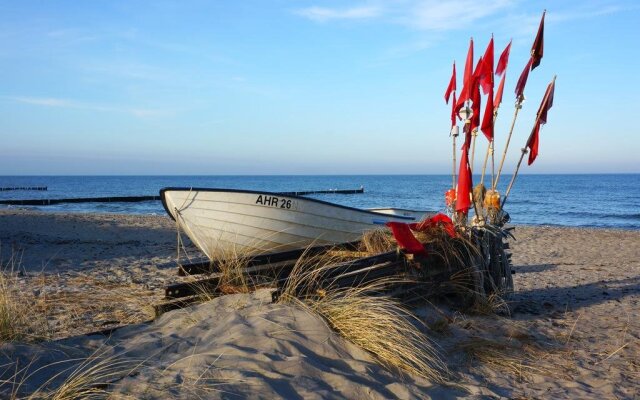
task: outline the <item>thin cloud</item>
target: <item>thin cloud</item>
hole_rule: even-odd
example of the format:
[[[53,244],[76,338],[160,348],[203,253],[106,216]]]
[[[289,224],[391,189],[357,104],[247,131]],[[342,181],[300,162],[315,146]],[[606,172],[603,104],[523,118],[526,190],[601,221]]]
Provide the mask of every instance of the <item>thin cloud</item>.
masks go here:
[[[56,98],[46,98],[24,97],[19,96],[17,97],[7,97],[7,98],[16,102],[33,105],[53,107],[73,107],[73,104],[67,100]]]
[[[420,30],[440,31],[456,29],[496,13],[513,5],[516,0],[495,0],[488,3],[475,0],[410,0],[408,1],[377,1],[374,5],[349,8],[332,8],[315,6],[294,11],[296,14],[318,22],[325,22],[335,20],[382,18],[391,23],[396,23]]]
[[[342,8],[343,9],[320,7],[315,6],[297,10],[294,13],[317,22],[324,22],[334,20],[348,20],[369,19],[377,17],[381,15],[381,10],[379,7],[369,6],[362,7]]]
[[[508,8],[514,4],[514,0],[499,0],[491,2],[479,2],[475,0],[455,0],[447,1],[425,0],[416,2],[409,9],[404,16],[400,16],[400,22],[417,29],[422,30],[442,31],[458,29],[495,14]]]
[[[72,109],[79,109],[102,112],[112,112],[129,114],[139,118],[146,118],[171,115],[173,114],[164,110],[137,108],[126,108],[100,105],[88,103],[84,103],[60,98],[38,97],[12,96],[5,96],[6,99],[19,103],[45,107],[52,107]]]

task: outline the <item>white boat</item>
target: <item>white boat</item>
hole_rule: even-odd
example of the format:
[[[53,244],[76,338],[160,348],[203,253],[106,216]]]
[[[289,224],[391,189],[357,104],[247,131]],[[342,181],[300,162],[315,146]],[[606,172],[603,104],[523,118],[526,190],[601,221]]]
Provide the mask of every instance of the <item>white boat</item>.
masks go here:
[[[426,212],[390,208],[370,210],[364,210],[299,196],[258,191],[208,188],[171,188],[161,189],[160,196],[165,210],[178,223],[180,228],[204,254],[211,259],[240,254],[260,254],[297,249],[312,245],[322,245],[355,241],[366,231],[381,227],[389,221],[411,222],[422,219]]]

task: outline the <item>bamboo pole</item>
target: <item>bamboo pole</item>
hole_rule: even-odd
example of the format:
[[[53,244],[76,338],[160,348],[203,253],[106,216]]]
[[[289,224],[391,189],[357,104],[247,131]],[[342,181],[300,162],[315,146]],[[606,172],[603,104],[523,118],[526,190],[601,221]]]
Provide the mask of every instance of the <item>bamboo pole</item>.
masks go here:
[[[509,195],[518,173],[524,156],[528,151],[526,145],[525,146],[522,150],[520,158],[514,173],[505,193],[501,206],[502,209]],[[540,109],[537,114],[534,126],[527,140],[526,144],[530,142],[535,131],[535,127],[538,125],[540,117]],[[545,104],[549,95],[549,91],[547,90],[542,100],[541,104]],[[554,84],[557,76],[554,76],[552,82]]]
[[[517,165],[516,169],[508,186],[506,191],[501,205],[501,209],[503,209],[509,194],[517,176],[520,167],[525,154],[529,151],[527,149],[526,147],[521,149],[521,155]]]
[[[452,189],[456,190],[456,139],[458,135],[458,128],[457,124],[451,127],[450,135],[452,136],[452,157],[453,161],[452,168]],[[454,101],[456,97],[456,93],[454,89],[453,93]],[[456,107],[452,103],[452,108]]]
[[[456,189],[456,138],[458,134],[457,132],[456,132],[452,134],[452,147],[453,159],[452,180],[452,189]]]
[[[506,141],[505,146],[500,164],[498,170],[497,174],[492,186],[494,188],[496,188],[499,180],[504,163],[510,142],[513,132],[515,124],[519,111],[522,107],[522,103],[524,100],[524,96],[520,96],[517,100],[515,106],[515,112],[512,121],[509,133]]]
[[[480,183],[483,184],[486,171],[487,162],[490,154],[491,155],[492,161],[492,172],[491,185],[491,189],[494,189],[493,182],[494,184],[494,167],[495,169],[494,160],[494,148],[495,144],[494,140],[495,136],[495,122],[497,118],[498,112],[497,107],[493,113],[492,125],[493,131],[493,137],[489,143],[488,146],[484,161]]]
[[[492,166],[491,164],[492,169],[491,184],[492,182],[491,189],[494,190],[495,190],[494,182],[495,176],[495,166],[494,151],[495,143],[492,139],[491,146],[491,156]],[[494,135],[495,137],[495,132]]]
[[[471,172],[473,173],[474,169],[474,158],[475,150],[476,140],[478,133],[477,127],[476,129],[475,129],[471,132],[472,138],[471,160],[470,163]]]
[[[493,143],[493,138],[488,144],[487,151],[485,155],[482,171],[481,176],[480,184],[484,184],[484,177],[486,172],[486,168],[490,152],[491,152],[492,147]]]

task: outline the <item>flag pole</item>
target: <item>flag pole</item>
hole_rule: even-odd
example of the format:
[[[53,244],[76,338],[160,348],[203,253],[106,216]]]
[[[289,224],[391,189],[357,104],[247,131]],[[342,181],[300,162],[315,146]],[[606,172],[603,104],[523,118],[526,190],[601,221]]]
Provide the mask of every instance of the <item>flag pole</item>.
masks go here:
[[[506,156],[510,142],[513,132],[515,124],[519,111],[522,107],[522,104],[524,100],[524,96],[522,95],[517,98],[515,106],[515,112],[512,121],[509,133],[506,141],[505,146],[501,160],[496,177],[491,188],[495,189],[497,186],[499,180]]]
[[[456,122],[456,125],[452,126],[450,133],[452,137],[452,156],[453,160],[452,169],[452,189],[456,190],[456,140],[459,133],[458,127]],[[455,108],[456,91],[453,89],[453,96],[454,102],[452,103],[452,107]],[[454,117],[457,118],[457,115]]]
[[[514,173],[505,193],[501,206],[503,209],[505,204],[517,176],[523,159],[525,155],[528,151],[526,145],[521,150],[521,155],[518,163]],[[542,110],[539,110],[537,114],[534,126],[527,140],[526,144],[530,142],[535,132],[535,128],[539,122]],[[547,101],[549,95],[549,91],[548,89],[544,96],[541,104],[545,104]],[[554,76],[552,82],[554,84],[557,76]]]
[[[492,154],[494,140],[492,139],[488,144],[487,151],[485,155],[485,157],[483,165],[481,177],[480,184],[484,184],[484,177],[486,172],[486,168],[490,152]],[[493,180],[493,174],[492,176],[492,182]]]
[[[492,163],[491,168],[492,169],[491,174],[491,189],[493,190],[495,189],[493,183],[494,183],[495,167],[494,153],[495,143],[495,132],[493,132],[494,136],[489,143],[485,157],[480,183],[483,184],[486,171],[487,162],[490,154]],[[494,128],[498,113],[497,107],[493,114],[492,127]]]
[[[477,127],[476,129],[472,130],[471,134],[472,136],[472,141],[471,158],[470,165],[472,173],[473,173],[474,167],[474,158],[475,150],[476,140],[478,133]]]
[[[458,135],[458,129],[457,125],[453,128],[454,130],[452,133],[452,141],[453,159],[452,180],[452,189],[456,189],[456,139]]]

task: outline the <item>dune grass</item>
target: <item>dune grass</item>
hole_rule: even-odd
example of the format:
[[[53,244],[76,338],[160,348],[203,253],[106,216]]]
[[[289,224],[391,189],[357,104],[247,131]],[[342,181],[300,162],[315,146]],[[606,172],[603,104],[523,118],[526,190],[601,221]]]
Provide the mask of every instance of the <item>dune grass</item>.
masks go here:
[[[383,279],[355,287],[340,288],[333,286],[331,280],[323,279],[331,263],[329,259],[303,256],[292,272],[282,291],[280,301],[297,305],[322,317],[330,327],[343,337],[374,355],[380,364],[389,369],[412,374],[436,382],[444,383],[447,379],[448,371],[433,343],[417,326],[422,323],[397,301],[382,294],[385,289],[395,284],[405,282],[401,277]]]
[[[360,243],[360,250],[373,254],[377,254],[386,252],[396,249],[397,244],[390,232],[386,229],[373,229],[375,230],[366,231],[362,236]]]
[[[129,358],[124,354],[112,353],[113,348],[106,346],[102,346],[85,358],[72,358],[54,362],[35,368],[33,366],[37,359],[18,369],[16,364],[14,375],[5,380],[0,382],[0,395],[12,400],[40,400],[44,399],[53,400],[98,399],[114,398],[109,390],[113,383],[128,375],[132,374],[142,366],[144,362]],[[34,381],[39,376],[44,376],[45,381],[39,383]],[[35,384],[39,385],[34,389],[27,389],[27,383],[32,386]],[[4,366],[10,368],[13,366]]]
[[[14,255],[5,263],[0,262],[0,342],[8,342],[21,341],[32,342],[50,338],[53,333],[47,318],[48,310],[44,301],[37,302],[30,296],[25,296],[19,287],[20,263],[18,258]]]
[[[219,273],[219,284],[217,290],[225,294],[238,293],[248,293],[255,284],[247,275],[246,270],[249,264],[250,254],[246,251],[244,251],[234,248],[228,250],[216,252],[214,257],[211,261],[211,264],[217,266]]]
[[[551,370],[546,370],[535,365],[535,359],[540,353],[532,346],[519,346],[510,341],[477,337],[472,337],[458,344],[457,348],[465,353],[471,360],[489,368],[505,372],[514,376],[520,380],[525,380],[529,378],[531,374],[551,374]]]

